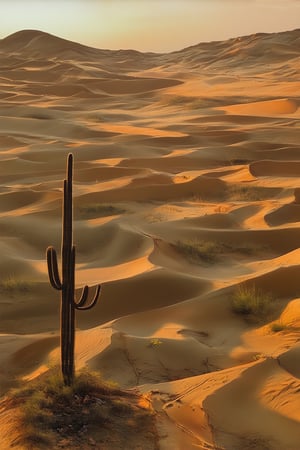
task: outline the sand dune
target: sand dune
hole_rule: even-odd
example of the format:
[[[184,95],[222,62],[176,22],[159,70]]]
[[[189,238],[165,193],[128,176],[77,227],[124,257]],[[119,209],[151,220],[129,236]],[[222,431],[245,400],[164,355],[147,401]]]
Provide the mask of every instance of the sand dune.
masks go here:
[[[296,449],[299,432],[297,425],[297,417],[292,418],[284,413],[283,399],[274,379],[288,387],[285,395],[294,401],[294,393],[299,383],[286,375],[278,366],[277,362],[271,359],[249,365],[241,369],[226,371],[217,374],[213,383],[209,382],[209,377],[191,379],[189,385],[180,384],[176,381],[172,391],[175,400],[167,402],[164,408],[169,417],[188,430],[194,439],[194,447],[201,445],[205,448],[219,448],[231,446],[231,448],[279,448],[286,446],[291,449]],[[171,393],[166,385],[161,385],[162,392]],[[274,422],[278,428],[278,433],[274,433]],[[249,416],[249,409],[253,413]],[[222,409],[217,407],[222,404]]]
[[[101,300],[93,310],[77,315],[76,363],[78,368],[86,365],[126,388],[136,388],[148,394],[157,413],[157,429],[160,449],[263,450],[299,450],[300,309],[299,266],[300,219],[299,96],[299,30],[281,33],[251,35],[222,42],[203,43],[169,54],[142,53],[132,50],[111,51],[91,48],[38,31],[24,30],[0,40],[0,274],[0,363],[0,392],[3,397],[18,379],[31,380],[59,360],[59,294],[49,286],[44,250],[51,244],[60,249],[62,192],[66,155],[74,153],[74,238],[77,248],[76,286],[78,295],[83,284],[103,284]],[[232,311],[233,294],[246,287],[255,287],[271,299],[270,313],[255,320]],[[0,448],[9,449],[16,434],[14,417],[6,411],[4,400],[0,407],[1,431]]]
[[[298,109],[298,105],[296,101],[287,99],[279,99],[275,100],[271,100],[267,101],[255,102],[244,104],[240,104],[226,107],[225,111],[230,114],[240,114],[260,116],[261,115],[265,116],[274,115],[279,115],[294,114]]]

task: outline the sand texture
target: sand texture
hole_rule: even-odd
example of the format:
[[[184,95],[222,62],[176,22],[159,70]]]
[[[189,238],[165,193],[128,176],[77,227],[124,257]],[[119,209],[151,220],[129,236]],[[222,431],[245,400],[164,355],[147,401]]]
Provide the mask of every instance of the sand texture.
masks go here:
[[[61,230],[62,183],[67,153],[74,154],[74,239],[77,249],[76,286],[103,284],[101,299],[94,310],[77,313],[76,368],[87,365],[125,388],[137,388],[149,395],[157,412],[157,431],[161,450],[300,450],[300,111],[300,30],[275,34],[258,34],[222,42],[206,43],[168,54],[140,53],[133,50],[114,51],[93,49],[37,31],[21,31],[0,41],[0,392],[3,396],[18,377],[31,378],[59,360],[59,293],[50,288],[44,252],[48,245],[60,248]],[[232,299],[239,286],[258,291],[270,300],[268,313],[256,316],[236,313],[232,308]],[[0,409],[0,434],[12,437],[5,444],[9,449],[14,435],[9,417]],[[135,448],[144,448],[138,441]]]

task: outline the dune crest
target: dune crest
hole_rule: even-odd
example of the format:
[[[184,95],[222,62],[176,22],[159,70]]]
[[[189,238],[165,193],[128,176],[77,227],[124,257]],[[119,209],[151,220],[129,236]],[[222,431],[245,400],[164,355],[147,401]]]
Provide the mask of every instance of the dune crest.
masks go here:
[[[50,244],[60,248],[62,193],[66,154],[74,154],[74,239],[77,249],[76,286],[103,284],[102,296],[95,309],[77,318],[76,367],[88,366],[124,387],[146,392],[157,414],[157,444],[163,450],[222,450],[299,450],[299,355],[300,303],[299,272],[300,213],[299,53],[300,29],[283,33],[257,34],[220,42],[203,43],[168,54],[143,53],[132,50],[111,51],[92,48],[35,30],[23,30],[0,40],[0,304],[0,393],[4,397],[16,379],[31,380],[59,361],[59,299],[48,283],[45,250]],[[0,428],[7,449],[18,436],[13,416],[1,401]]]

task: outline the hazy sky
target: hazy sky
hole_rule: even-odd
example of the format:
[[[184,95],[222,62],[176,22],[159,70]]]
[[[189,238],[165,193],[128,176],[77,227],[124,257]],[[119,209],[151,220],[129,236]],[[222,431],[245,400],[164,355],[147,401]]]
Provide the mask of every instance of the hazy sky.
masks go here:
[[[112,49],[131,48],[143,51],[153,51],[160,52],[178,50],[204,41],[219,40],[259,32],[268,32],[290,30],[300,27],[300,0],[0,0],[0,39],[21,29],[37,29],[92,46]]]

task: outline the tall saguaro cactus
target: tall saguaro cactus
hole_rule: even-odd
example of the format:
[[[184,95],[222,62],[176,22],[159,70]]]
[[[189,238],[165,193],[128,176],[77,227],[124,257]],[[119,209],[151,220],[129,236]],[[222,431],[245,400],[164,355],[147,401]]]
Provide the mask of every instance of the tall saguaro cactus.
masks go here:
[[[74,363],[75,329],[75,310],[89,310],[97,303],[100,292],[100,285],[97,286],[95,294],[92,300],[88,303],[89,293],[89,286],[84,286],[80,299],[76,301],[75,294],[75,247],[73,244],[73,209],[72,186],[73,164],[73,155],[69,153],[67,161],[67,167],[66,178],[64,182],[63,211],[62,242],[61,248],[62,276],[59,275],[57,256],[56,250],[52,246],[47,248],[47,259],[49,279],[53,288],[61,291],[61,364],[63,377],[65,385],[72,385],[73,381],[75,368]]]

